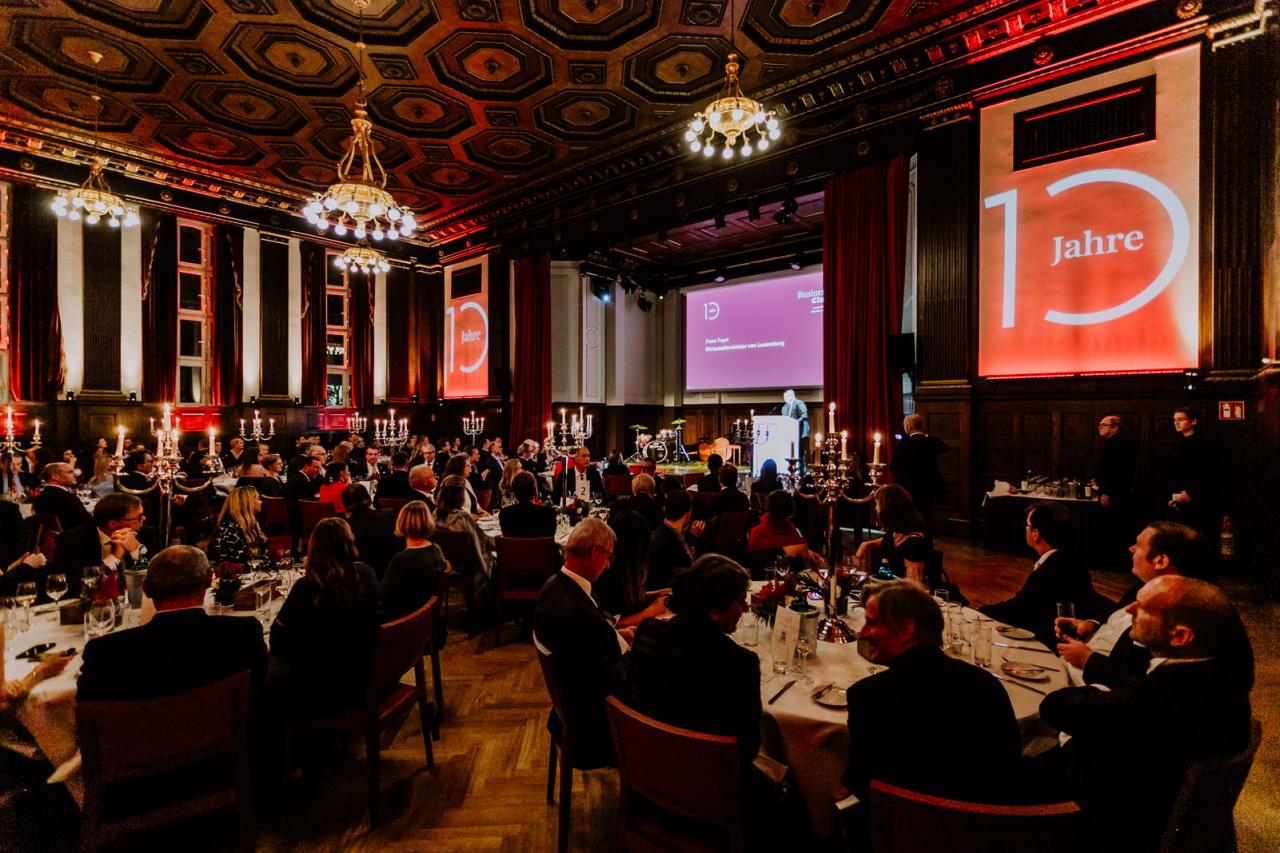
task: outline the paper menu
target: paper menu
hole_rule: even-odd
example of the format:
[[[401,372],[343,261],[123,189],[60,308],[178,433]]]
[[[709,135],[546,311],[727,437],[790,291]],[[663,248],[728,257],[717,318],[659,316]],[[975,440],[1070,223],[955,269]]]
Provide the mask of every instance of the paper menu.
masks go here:
[[[801,614],[786,607],[779,607],[775,612],[771,649],[772,656],[775,663],[785,662],[789,664],[794,654],[800,632]]]

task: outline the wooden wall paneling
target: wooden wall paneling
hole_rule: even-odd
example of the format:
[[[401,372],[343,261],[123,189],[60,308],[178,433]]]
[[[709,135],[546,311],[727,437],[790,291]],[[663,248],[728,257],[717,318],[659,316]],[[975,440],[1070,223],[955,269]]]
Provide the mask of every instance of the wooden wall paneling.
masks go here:
[[[83,263],[84,300],[83,304],[84,354],[84,374],[82,392],[120,393],[121,292],[120,288],[121,258],[121,228],[107,228],[105,222],[95,226],[84,226]]]
[[[966,535],[971,533],[972,500],[970,491],[974,488],[971,478],[972,451],[971,406],[968,399],[949,399],[926,398],[917,400],[917,411],[926,419],[925,430],[946,442],[950,449],[939,458],[939,470],[946,488],[945,494],[935,503],[935,520],[944,525],[947,533]]]
[[[287,397],[289,376],[288,333],[288,244],[268,239],[260,239],[260,276],[261,368],[260,393],[262,397]]]

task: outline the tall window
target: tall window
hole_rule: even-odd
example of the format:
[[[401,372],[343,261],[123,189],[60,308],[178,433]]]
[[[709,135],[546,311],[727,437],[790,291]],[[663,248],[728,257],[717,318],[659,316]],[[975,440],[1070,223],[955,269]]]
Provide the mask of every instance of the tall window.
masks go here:
[[[207,384],[210,372],[210,283],[212,275],[210,248],[213,226],[195,221],[179,220],[177,225],[178,233],[178,356],[178,404],[200,404],[208,401]]]
[[[10,351],[9,284],[9,245],[11,204],[9,184],[0,183],[0,401],[10,399],[8,380],[8,362]]]
[[[348,276],[346,271],[334,265],[335,254],[328,254],[326,258],[326,293],[325,297],[326,341],[326,405],[332,407],[348,406],[350,399],[351,361],[349,310],[350,306],[350,289]]]

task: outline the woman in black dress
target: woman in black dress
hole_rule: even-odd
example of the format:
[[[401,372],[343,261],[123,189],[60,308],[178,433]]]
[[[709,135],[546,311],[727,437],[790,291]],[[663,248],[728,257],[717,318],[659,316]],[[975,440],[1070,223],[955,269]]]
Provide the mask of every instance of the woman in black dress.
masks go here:
[[[873,563],[882,564],[886,559],[895,576],[904,577],[924,585],[926,581],[926,562],[932,550],[932,544],[925,535],[923,518],[915,508],[909,493],[901,485],[889,484],[878,490],[875,497],[876,512],[886,536],[878,540],[865,542],[857,549],[858,558],[870,558]]]

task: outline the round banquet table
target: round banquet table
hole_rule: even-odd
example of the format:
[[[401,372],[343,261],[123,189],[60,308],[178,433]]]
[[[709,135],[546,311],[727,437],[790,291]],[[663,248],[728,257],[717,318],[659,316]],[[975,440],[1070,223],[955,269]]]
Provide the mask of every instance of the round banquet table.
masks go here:
[[[490,515],[480,518],[476,523],[478,528],[492,539],[496,539],[502,536],[498,514],[495,510]],[[572,528],[561,525],[557,525],[554,539],[558,546],[563,549],[566,544],[570,532]]]
[[[15,717],[31,736],[36,746],[55,769],[47,781],[52,783],[64,782],[78,805],[83,805],[83,784],[80,772],[81,759],[76,738],[75,704],[77,683],[82,658],[78,653],[59,675],[37,684],[26,698],[15,710]],[[54,620],[50,609],[47,605],[33,609],[32,627],[23,633],[7,638],[5,650],[5,677],[10,680],[26,676],[35,666],[35,661],[17,660],[14,656],[37,644],[54,643],[57,651],[75,648],[82,652],[86,643],[83,625],[59,625]],[[0,729],[0,746],[31,756],[31,743],[20,739],[7,738]],[[250,611],[227,611],[226,615],[252,618],[256,615]],[[205,609],[211,613],[217,612],[210,593],[206,596]],[[274,598],[272,605],[272,622],[284,599]]]
[[[809,659],[805,674],[814,679],[810,685],[798,681],[770,706],[769,701],[788,682],[801,677],[792,668],[785,676],[773,673],[770,649],[771,630],[761,621],[756,651],[761,661],[762,745],[767,755],[791,767],[795,784],[804,802],[815,835],[825,839],[837,835],[835,803],[848,760],[849,735],[847,709],[821,706],[812,699],[812,693],[829,683],[843,688],[872,674],[869,663],[857,651],[855,643],[840,645],[820,641],[815,656]],[[1038,711],[1042,695],[1011,681],[1003,682],[1022,730],[1024,753],[1035,754],[1056,743],[1056,733],[1039,720]],[[1054,655],[993,646],[991,672],[997,672],[1004,661],[1034,663],[1050,670],[1050,680],[1026,685],[1047,693],[1069,685],[1060,660]],[[993,640],[1048,651],[1044,645],[1034,640],[1009,640],[993,631]],[[860,608],[845,620],[853,627],[861,628],[862,616]],[[743,639],[741,630],[732,636],[740,644]],[[977,616],[976,611],[965,610],[966,617]],[[763,582],[752,583],[753,593]]]

